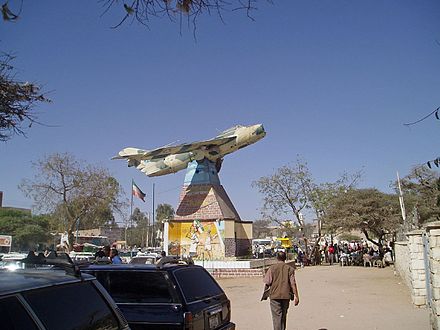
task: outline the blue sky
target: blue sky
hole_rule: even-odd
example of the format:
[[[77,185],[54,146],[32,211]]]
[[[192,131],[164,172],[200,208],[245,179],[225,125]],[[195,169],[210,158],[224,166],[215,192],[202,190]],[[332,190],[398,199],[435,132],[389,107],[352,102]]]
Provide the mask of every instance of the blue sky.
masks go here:
[[[16,188],[22,179],[34,177],[31,162],[55,152],[69,152],[79,159],[108,168],[129,193],[132,178],[147,193],[148,203],[135,202],[144,211],[151,211],[151,187],[155,182],[157,203],[168,203],[176,207],[185,172],[152,179],[118,161],[109,160],[121,149],[128,146],[150,149],[176,141],[187,142],[213,137],[220,131],[237,124],[264,124],[268,135],[260,142],[226,157],[219,177],[243,220],[259,219],[262,196],[250,184],[259,177],[272,174],[280,166],[293,163],[299,154],[307,162],[317,182],[334,181],[344,171],[364,170],[361,187],[375,187],[387,193],[397,170],[403,177],[415,165],[440,156],[437,145],[440,122],[433,117],[409,128],[402,124],[420,118],[440,105],[440,5],[439,1],[274,1],[273,5],[260,0],[253,22],[241,11],[224,13],[224,24],[215,14],[199,18],[195,40],[191,31],[165,19],[152,19],[149,30],[138,24],[126,24],[115,30],[108,28],[119,21],[117,8],[101,17],[103,9],[97,1],[73,1],[24,1],[21,20],[12,24],[0,23],[0,50],[13,52],[17,57],[14,63],[20,79],[39,82],[49,91],[54,103],[38,107],[39,121],[55,127],[33,126],[26,138],[18,136],[0,145],[0,190],[4,191],[4,206],[30,207],[32,203]]]

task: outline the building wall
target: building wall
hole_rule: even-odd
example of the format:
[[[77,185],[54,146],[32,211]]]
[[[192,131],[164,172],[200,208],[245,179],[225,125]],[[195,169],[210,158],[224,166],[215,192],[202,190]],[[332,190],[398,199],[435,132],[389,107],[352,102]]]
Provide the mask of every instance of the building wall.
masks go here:
[[[252,237],[252,222],[235,222],[235,237],[236,241],[235,252],[235,256],[239,257],[240,256],[245,256],[251,254]]]
[[[235,257],[236,251],[236,239],[234,238],[225,238],[225,257]]]
[[[80,230],[78,231],[79,235],[84,236],[104,236],[108,238],[110,244],[111,244],[121,239],[124,228],[116,227],[99,227],[99,228]]]
[[[225,220],[225,238],[228,239],[235,239],[235,221],[233,220]]]
[[[237,239],[248,239],[252,240],[253,236],[252,235],[252,229],[253,223],[251,222],[235,222],[235,235]]]
[[[250,251],[252,238],[252,222],[236,222],[233,220],[225,220],[203,221],[205,220],[183,221],[178,221],[170,221],[168,228],[168,250],[170,254],[188,254],[195,251],[195,258],[202,259],[212,259],[221,260],[227,258],[249,255]],[[210,254],[206,247],[209,240]]]

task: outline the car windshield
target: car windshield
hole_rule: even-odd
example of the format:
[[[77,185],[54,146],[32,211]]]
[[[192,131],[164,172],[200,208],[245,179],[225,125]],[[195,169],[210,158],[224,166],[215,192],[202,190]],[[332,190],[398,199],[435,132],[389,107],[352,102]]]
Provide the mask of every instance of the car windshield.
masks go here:
[[[116,303],[168,303],[177,302],[177,298],[169,284],[165,273],[161,272],[135,271],[98,271],[93,273],[93,274],[110,294]]]
[[[174,274],[179,284],[186,301],[189,303],[195,301],[211,297],[224,293],[220,287],[215,281],[204,269],[200,268],[186,268],[177,270]]]

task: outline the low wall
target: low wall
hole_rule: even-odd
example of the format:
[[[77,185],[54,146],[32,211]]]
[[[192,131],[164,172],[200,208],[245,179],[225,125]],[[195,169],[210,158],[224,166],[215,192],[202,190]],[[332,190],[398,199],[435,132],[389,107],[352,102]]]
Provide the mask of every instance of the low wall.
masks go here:
[[[252,260],[224,261],[204,261],[196,260],[194,264],[202,266],[208,270],[214,278],[226,278],[249,277],[263,277],[270,265],[272,265],[278,261],[275,259],[256,259]],[[295,261],[287,261],[286,263],[294,267],[295,267]]]
[[[227,261],[205,260],[206,261],[200,260],[196,260],[193,262],[197,265],[202,266],[207,269],[251,269],[267,267],[277,262],[275,259],[250,259],[248,260],[235,260]]]

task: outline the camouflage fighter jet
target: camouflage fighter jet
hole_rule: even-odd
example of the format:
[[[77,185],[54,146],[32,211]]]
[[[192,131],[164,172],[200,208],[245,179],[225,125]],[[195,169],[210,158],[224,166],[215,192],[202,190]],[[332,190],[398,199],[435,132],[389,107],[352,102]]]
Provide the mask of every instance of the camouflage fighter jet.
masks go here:
[[[146,150],[128,147],[119,152],[118,156],[113,157],[112,159],[126,159],[129,167],[135,167],[143,172],[149,177],[165,175],[179,171],[186,168],[189,163],[194,160],[200,161],[205,158],[216,164],[217,171],[219,171],[224,156],[256,142],[264,137],[266,133],[262,124],[246,126],[238,125],[224,131],[213,139],[174,146],[166,146],[151,150]]]

